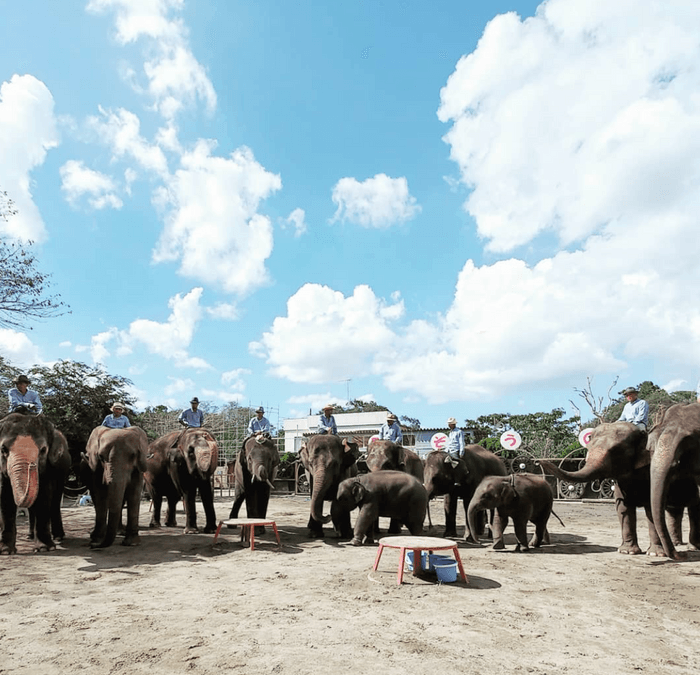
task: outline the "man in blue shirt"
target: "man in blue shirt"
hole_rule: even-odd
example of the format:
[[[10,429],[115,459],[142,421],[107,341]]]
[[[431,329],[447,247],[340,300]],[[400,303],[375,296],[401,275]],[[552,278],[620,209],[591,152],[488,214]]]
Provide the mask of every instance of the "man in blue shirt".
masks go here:
[[[461,458],[464,453],[464,435],[461,429],[456,428],[456,418],[450,417],[447,421],[449,429],[448,438],[445,450],[450,456],[456,459]]]
[[[322,409],[323,413],[319,419],[318,429],[317,434],[330,434],[337,435],[337,426],[332,413],[334,409],[334,404],[328,404]]]
[[[396,416],[392,413],[387,414],[387,422],[379,429],[379,440],[389,440],[398,444],[402,444],[402,432]]]
[[[116,402],[111,408],[112,414],[106,416],[102,422],[102,426],[113,428],[128,428],[131,426],[127,417],[122,414],[124,410],[123,404]]]
[[[29,378],[25,375],[19,375],[12,383],[16,386],[8,391],[8,395],[10,412],[30,412],[38,415],[42,413],[43,407],[37,392],[27,389],[30,382]]]
[[[190,402],[192,408],[183,410],[178,419],[179,423],[187,427],[200,427],[204,425],[204,417],[202,411],[198,410],[199,400],[196,396]]]
[[[617,421],[625,421],[633,424],[643,431],[647,431],[648,415],[648,405],[646,401],[638,398],[638,392],[634,387],[629,387],[619,393],[625,396],[628,402],[624,407],[621,416]]]
[[[258,437],[265,433],[269,434],[271,430],[271,426],[268,420],[264,416],[264,409],[261,405],[255,412],[257,416],[250,419],[248,427],[248,435]]]

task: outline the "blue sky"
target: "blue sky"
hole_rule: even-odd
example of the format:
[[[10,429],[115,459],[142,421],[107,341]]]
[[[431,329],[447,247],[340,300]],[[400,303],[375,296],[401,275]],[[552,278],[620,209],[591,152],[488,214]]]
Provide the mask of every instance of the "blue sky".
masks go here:
[[[139,407],[164,403],[179,409],[194,395],[218,405],[231,401],[273,408],[273,423],[350,398],[371,398],[430,427],[495,411],[518,413],[565,407],[590,376],[600,396],[618,375],[621,387],[649,379],[669,389],[694,388],[700,373],[700,328],[697,218],[700,194],[699,8],[695,1],[561,0],[526,2],[371,0],[340,3],[305,1],[66,0],[60,3],[5,3],[0,32],[0,185],[15,201],[20,213],[0,226],[2,237],[36,241],[38,259],[73,312],[25,332],[0,329],[0,352],[15,365],[48,364],[65,357],[103,365],[108,372],[130,377]]]

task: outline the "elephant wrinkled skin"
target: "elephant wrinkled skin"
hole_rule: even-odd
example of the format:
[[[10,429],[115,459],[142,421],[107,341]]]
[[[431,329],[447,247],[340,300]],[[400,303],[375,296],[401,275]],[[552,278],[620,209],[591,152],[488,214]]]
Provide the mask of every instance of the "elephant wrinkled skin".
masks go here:
[[[121,522],[123,506],[126,501],[127,521],[123,545],[128,546],[139,544],[138,523],[148,442],[145,432],[138,426],[120,429],[97,426],[91,433],[86,447],[82,474],[90,490],[95,510],[95,528],[90,534],[91,548],[105,548],[111,546],[115,539]]]
[[[145,478],[148,491],[153,501],[153,509],[150,527],[160,527],[160,516],[163,496],[168,500],[168,511],[166,517],[166,526],[176,527],[175,515],[177,502],[183,500],[186,517],[185,534],[198,533],[195,496],[199,492],[206,518],[205,533],[212,533],[216,531],[217,524],[213,501],[212,477],[218,465],[218,446],[216,440],[206,429],[190,427],[181,432],[175,431],[158,438],[150,444]]]
[[[16,516],[18,507],[26,507],[35,523],[34,539],[36,551],[56,549],[50,530],[51,525],[56,538],[64,536],[60,510],[61,492],[70,464],[70,459],[65,438],[46,417],[13,413],[0,420],[0,511],[3,526],[0,553],[16,554]]]

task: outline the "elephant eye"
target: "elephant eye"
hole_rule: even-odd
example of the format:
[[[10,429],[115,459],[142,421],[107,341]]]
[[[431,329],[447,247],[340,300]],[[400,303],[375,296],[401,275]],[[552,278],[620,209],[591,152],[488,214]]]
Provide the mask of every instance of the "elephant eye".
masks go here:
[[[48,451],[48,447],[46,446],[42,446],[40,449],[40,454],[46,454]]]

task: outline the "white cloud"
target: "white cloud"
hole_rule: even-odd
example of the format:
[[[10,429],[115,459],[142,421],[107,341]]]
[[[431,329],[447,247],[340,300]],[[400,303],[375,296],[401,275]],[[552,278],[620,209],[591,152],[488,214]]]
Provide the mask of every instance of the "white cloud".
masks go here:
[[[35,365],[50,365],[43,361],[40,355],[39,348],[23,333],[10,329],[0,328],[0,351],[7,362],[18,368],[28,368]]]
[[[169,396],[186,391],[194,390],[195,384],[191,379],[185,378],[175,378],[169,376],[168,379],[171,383],[164,388],[164,393]]]
[[[250,344],[251,352],[266,359],[273,374],[296,382],[317,383],[343,379],[370,372],[374,355],[379,351],[389,350],[395,337],[388,325],[403,312],[403,305],[389,305],[375,296],[371,289],[365,285],[356,287],[352,296],[348,298],[326,286],[306,284],[287,301],[287,316],[276,318],[269,332],[264,333],[260,342]]]
[[[238,368],[222,373],[221,378],[221,382],[232,390],[241,392],[245,390],[246,382],[244,376],[252,374],[250,370],[243,368]]]
[[[675,391],[688,390],[687,386],[685,387],[683,386],[688,384],[687,380],[681,379],[674,379],[663,385],[661,388],[670,393]]]
[[[218,286],[227,292],[244,295],[269,282],[265,262],[274,248],[270,219],[257,212],[261,201],[281,188],[281,179],[258,163],[249,148],[239,148],[227,158],[212,156],[213,143],[199,140],[194,150],[183,154],[180,167],[157,194],[156,202],[164,210],[165,226],[153,255],[155,263],[180,260],[179,273],[183,276]]]
[[[90,0],[86,9],[97,13],[112,10],[116,13],[117,40],[124,45],[145,38],[146,42],[146,60],[142,69],[148,82],[147,89],[157,110],[167,119],[172,119],[184,106],[201,100],[210,112],[216,108],[216,94],[204,68],[193,55],[189,46],[188,31],[181,18],[172,15],[184,8],[184,0]],[[129,80],[137,80],[138,76],[133,69],[126,69]],[[134,82],[135,90],[142,91],[141,86]]]
[[[243,403],[246,399],[245,394],[238,392],[234,392],[222,390],[203,389],[202,394],[208,399],[216,399],[224,401],[226,403]]]
[[[3,82],[0,88],[0,189],[8,192],[8,197],[14,201],[17,213],[6,221],[0,218],[0,235],[39,242],[46,240],[46,229],[39,210],[33,200],[32,191],[31,172],[43,164],[48,150],[58,145],[59,140],[54,113],[54,99],[45,84],[31,75],[14,75],[9,82]]]
[[[293,396],[286,400],[290,406],[289,413],[290,417],[307,417],[309,414],[314,415],[329,403],[339,406],[344,406],[349,402],[338,399],[327,392],[328,393],[315,393],[304,395]]]
[[[295,208],[283,222],[283,228],[290,224],[294,229],[294,236],[299,237],[307,232],[307,225],[305,221],[305,211],[300,208]]]
[[[62,181],[61,188],[64,192],[69,203],[75,208],[83,195],[89,195],[88,202],[92,207],[98,210],[107,207],[118,209],[122,207],[123,203],[115,194],[116,187],[112,178],[100,172],[87,168],[82,161],[68,160],[59,170]]]
[[[351,177],[341,178],[333,188],[332,199],[337,206],[337,210],[331,222],[345,220],[369,228],[385,228],[411,219],[421,211],[414,198],[410,195],[406,178],[392,178],[382,173],[361,182]]]
[[[216,319],[227,320],[235,320],[239,318],[238,306],[234,303],[217,303],[216,305],[206,308],[207,313],[212,317]]]

